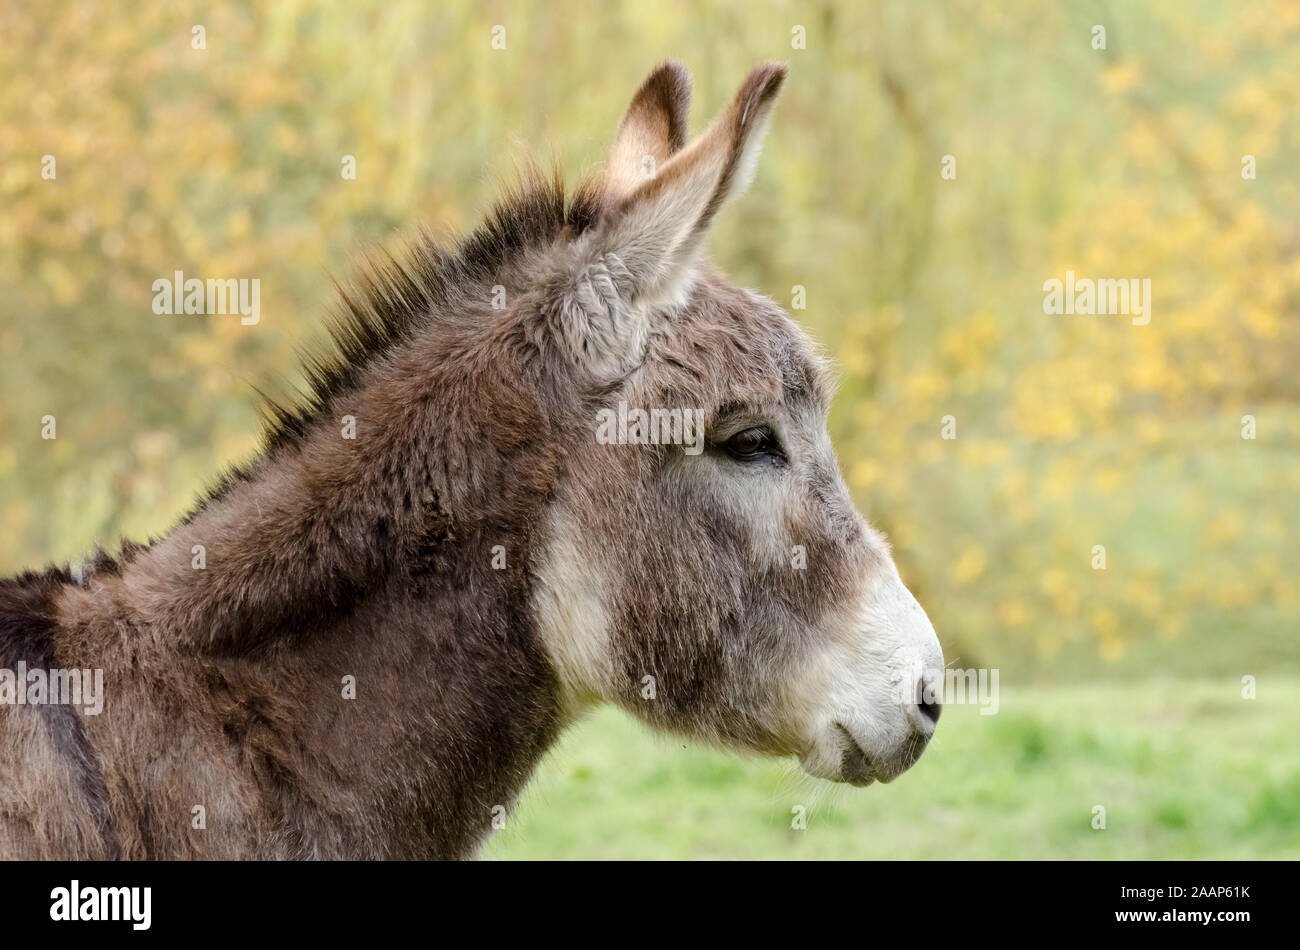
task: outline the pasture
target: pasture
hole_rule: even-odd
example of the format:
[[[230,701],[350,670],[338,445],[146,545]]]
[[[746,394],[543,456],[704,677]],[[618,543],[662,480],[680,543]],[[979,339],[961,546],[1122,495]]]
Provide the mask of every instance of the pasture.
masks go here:
[[[946,707],[936,739],[915,767],[890,785],[860,789],[812,783],[791,764],[742,758],[653,734],[619,711],[606,708],[566,736],[544,762],[516,812],[482,852],[494,859],[1031,859],[1300,859],[1300,760],[1295,751],[1295,710],[1300,704],[1300,676],[1263,681],[1256,700],[1244,700],[1235,681],[1167,679],[1044,686],[1002,684],[1001,710],[981,717],[975,705]],[[1106,807],[1106,829],[1091,828],[1096,805]],[[805,807],[806,829],[792,829],[795,806]]]

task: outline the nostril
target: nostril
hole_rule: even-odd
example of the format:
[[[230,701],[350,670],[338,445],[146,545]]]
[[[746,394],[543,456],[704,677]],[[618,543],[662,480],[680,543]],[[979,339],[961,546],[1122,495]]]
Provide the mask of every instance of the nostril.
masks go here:
[[[923,677],[917,684],[917,707],[923,716],[933,724],[937,724],[942,710],[942,699],[927,687],[926,681]]]

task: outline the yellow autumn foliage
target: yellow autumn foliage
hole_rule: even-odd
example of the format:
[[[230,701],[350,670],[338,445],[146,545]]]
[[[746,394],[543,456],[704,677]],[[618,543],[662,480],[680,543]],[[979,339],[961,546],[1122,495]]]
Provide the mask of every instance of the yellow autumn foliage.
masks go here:
[[[1110,7],[1106,49],[1093,48],[1093,7],[1014,0],[951,11],[941,4],[734,4],[438,3],[327,4],[308,0],[221,2],[196,7],[48,0],[0,12],[0,571],[85,555],[93,543],[163,532],[222,466],[255,450],[257,387],[284,394],[297,382],[296,349],[319,341],[333,286],[359,250],[423,223],[437,231],[473,227],[524,144],[577,174],[600,159],[631,91],[656,60],[675,55],[694,70],[696,129],[758,59],[787,59],[792,69],[752,192],[719,217],[710,252],[737,279],[790,306],[799,285],[807,307],[792,314],[829,348],[842,377],[831,425],[847,481],[864,512],[889,535],[903,574],[926,606],[950,654],[1053,676],[1096,660],[1100,670],[1221,662],[1235,672],[1298,630],[1293,540],[1300,525],[1300,174],[1294,83],[1300,72],[1300,10],[1288,0],[1239,5],[1173,0]],[[151,282],[174,273],[260,277],[262,322],[154,315]],[[1048,313],[1045,284],[1071,273],[1083,279],[1150,281],[1149,323],[1129,314]],[[58,440],[40,438],[44,415],[58,417]],[[493,26],[505,26],[506,49],[492,49]],[[1231,635],[1237,652],[1204,650]],[[806,49],[791,48],[794,27],[806,30]]]

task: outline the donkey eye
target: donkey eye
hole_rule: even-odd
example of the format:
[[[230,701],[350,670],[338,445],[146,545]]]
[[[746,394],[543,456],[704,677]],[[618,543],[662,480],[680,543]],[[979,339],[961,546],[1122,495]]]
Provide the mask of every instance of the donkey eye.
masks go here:
[[[729,438],[725,444],[726,450],[735,458],[743,460],[756,458],[771,451],[776,445],[775,441],[770,432],[760,427],[754,427],[738,432]]]

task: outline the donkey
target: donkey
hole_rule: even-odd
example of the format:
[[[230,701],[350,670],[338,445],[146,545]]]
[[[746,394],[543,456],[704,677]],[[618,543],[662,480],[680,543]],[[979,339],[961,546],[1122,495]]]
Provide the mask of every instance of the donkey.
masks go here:
[[[700,245],[718,209],[750,179],[785,66],[759,65],[727,108],[688,145],[689,74],[667,61],[634,94],[605,169],[567,194],[561,175],[528,171],[478,230],[450,250],[421,235],[402,253],[368,264],[343,292],[333,356],[307,359],[310,395],[291,406],[268,402],[265,444],[254,460],[229,472],[164,539],[0,582],[0,667],[102,672],[105,695],[100,715],[83,701],[0,703],[0,853],[8,858],[470,858],[562,730],[599,702],[615,703],[652,726],[737,750],[796,757],[809,775],[859,785],[891,781],[915,762],[932,735],[941,709],[928,684],[944,662],[932,624],[900,579],[885,541],[854,509],[827,435],[829,364],[776,303],[735,286],[705,261]],[[597,438],[601,417],[623,406],[619,439]],[[647,431],[648,410],[672,423]]]

